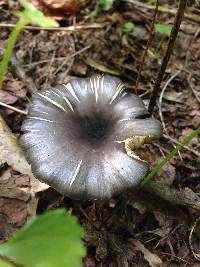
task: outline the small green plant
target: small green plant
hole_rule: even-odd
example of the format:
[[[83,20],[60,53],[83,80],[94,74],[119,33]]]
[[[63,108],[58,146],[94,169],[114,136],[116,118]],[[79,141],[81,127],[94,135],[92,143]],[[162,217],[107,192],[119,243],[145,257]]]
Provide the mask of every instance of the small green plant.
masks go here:
[[[165,38],[170,36],[172,28],[172,26],[171,25],[163,24],[155,24],[155,31],[160,34],[161,38],[157,46],[156,47],[155,53],[156,55],[162,46],[163,46]]]
[[[23,11],[17,11],[13,13],[18,17],[20,18],[10,35],[8,42],[2,61],[0,65],[0,88],[1,90],[3,81],[4,77],[5,73],[6,75],[8,63],[12,53],[12,51],[20,33],[25,26],[29,24],[37,25],[41,27],[54,27],[58,26],[57,22],[49,18],[44,16],[42,12],[38,11],[33,5],[27,2],[27,0],[19,0],[19,2],[23,5],[24,9]]]
[[[148,183],[162,168],[165,164],[173,158],[177,153],[183,149],[185,145],[186,145],[194,138],[199,135],[200,135],[200,127],[199,127],[190,134],[184,138],[184,139],[181,143],[181,144],[176,146],[160,163],[144,178],[140,184],[141,187]]]
[[[68,214],[63,210],[59,209],[37,217],[32,220],[26,225],[10,240],[0,246],[0,267],[9,267],[11,260],[21,266],[30,267],[28,266],[53,267],[80,267],[81,265],[82,257],[85,256],[85,249],[82,241],[83,235],[83,228],[77,223],[77,219],[73,216]]]
[[[171,33],[172,27],[171,25],[163,24],[155,24],[155,28],[156,32],[159,32],[162,36],[163,34],[165,38],[166,36],[169,37]]]
[[[99,6],[102,11],[107,11],[111,9],[113,5],[114,0],[99,0]]]
[[[200,0],[197,0],[195,1],[198,7],[200,7]]]
[[[127,23],[124,23],[122,30],[124,33],[128,33],[133,31],[135,27],[134,23],[130,22],[125,22]]]
[[[99,0],[96,4],[95,8],[94,9],[89,15],[89,17],[95,17],[99,15],[97,14],[108,11],[112,8],[114,0]]]

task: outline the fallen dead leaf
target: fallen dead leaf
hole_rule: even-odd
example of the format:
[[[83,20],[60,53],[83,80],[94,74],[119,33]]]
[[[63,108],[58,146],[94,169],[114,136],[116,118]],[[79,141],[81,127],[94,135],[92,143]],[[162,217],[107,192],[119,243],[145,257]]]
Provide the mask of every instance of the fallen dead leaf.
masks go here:
[[[18,98],[7,91],[3,90],[0,90],[0,101],[6,104],[12,104],[16,102]]]
[[[132,242],[134,245],[136,250],[137,250],[143,253],[145,259],[149,264],[152,267],[162,267],[163,265],[163,263],[161,259],[155,254],[151,252],[146,248],[145,247],[139,240],[134,240],[136,239],[132,240]]]
[[[36,196],[37,192],[43,191],[49,187],[45,184],[42,183],[34,177],[31,171],[31,167],[28,163],[19,144],[18,140],[6,124],[2,117],[0,115],[0,165],[6,163],[10,166],[5,171],[1,173],[0,180],[0,210],[4,217],[0,217],[0,229],[3,228],[6,235],[2,236],[3,240],[4,240],[12,236],[17,229],[22,226],[26,223],[28,219],[36,215],[37,204],[38,200]],[[20,174],[16,173],[17,170]]]
[[[26,91],[24,87],[23,88],[23,83],[19,81],[7,81],[4,83],[3,90],[0,90],[0,101],[6,104],[14,104],[18,99],[19,98],[24,98],[26,95]]]
[[[94,60],[88,57],[85,60],[86,64],[87,64],[92,67],[102,72],[107,73],[118,76],[119,74],[120,73],[116,70],[112,70],[103,65],[103,64],[95,62]]]
[[[172,185],[172,184],[174,181],[176,173],[175,167],[171,164],[169,164],[171,163],[167,164],[163,167],[158,175],[158,180],[164,183],[165,184]]]
[[[22,174],[28,175],[30,177],[31,183],[31,188],[32,192],[31,192],[33,196],[38,192],[43,191],[50,187],[43,183],[42,183],[34,177],[31,170],[31,166],[28,163],[19,144],[18,140],[10,130],[1,116],[0,117],[0,165],[6,163],[10,166],[15,170]]]
[[[178,92],[171,90],[166,92],[165,92],[163,96],[163,98],[166,98],[164,99],[174,102],[181,103],[183,102],[182,98],[181,100],[182,92]]]

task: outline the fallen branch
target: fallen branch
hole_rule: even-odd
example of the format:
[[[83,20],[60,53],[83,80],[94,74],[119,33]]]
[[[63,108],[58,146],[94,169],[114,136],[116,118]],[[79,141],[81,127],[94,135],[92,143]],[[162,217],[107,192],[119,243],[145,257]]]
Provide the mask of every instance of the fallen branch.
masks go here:
[[[200,197],[191,190],[190,189],[182,190],[178,190],[160,182],[153,180],[155,181],[150,181],[144,186],[144,190],[147,191],[152,194],[158,196],[167,201],[168,201],[173,204],[182,205],[193,208],[197,210],[200,210]]]
[[[40,30],[57,31],[74,31],[83,30],[92,29],[96,29],[104,27],[104,25],[102,24],[95,23],[91,24],[85,25],[80,25],[64,27],[48,27],[30,26],[26,26],[22,29],[24,30],[26,29],[33,30]],[[0,23],[0,27],[13,28],[17,25],[14,24]]]

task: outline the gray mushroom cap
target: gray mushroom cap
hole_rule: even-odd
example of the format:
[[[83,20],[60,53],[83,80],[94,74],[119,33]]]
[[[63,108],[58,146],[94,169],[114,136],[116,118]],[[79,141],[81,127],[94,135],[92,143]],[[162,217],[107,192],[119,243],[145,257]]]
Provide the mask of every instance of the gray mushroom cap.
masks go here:
[[[33,97],[32,104],[29,113],[22,126],[22,130],[24,133],[21,138],[21,143],[28,160],[32,167],[33,174],[41,181],[51,186],[61,193],[74,199],[103,199],[111,197],[113,194],[121,192],[126,189],[136,186],[147,173],[148,169],[148,164],[135,155],[134,150],[143,144],[162,135],[162,130],[161,123],[157,120],[148,116],[148,113],[142,101],[138,96],[126,93],[124,84],[118,78],[110,76],[100,76],[96,75],[90,78],[77,78],[66,84],[59,85],[51,89],[36,93]]]

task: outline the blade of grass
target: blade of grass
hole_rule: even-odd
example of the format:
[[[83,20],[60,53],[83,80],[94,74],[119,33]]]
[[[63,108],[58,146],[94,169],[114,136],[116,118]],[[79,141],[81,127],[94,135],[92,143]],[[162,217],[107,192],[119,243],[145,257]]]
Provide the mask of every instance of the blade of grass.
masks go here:
[[[200,134],[200,127],[199,127],[190,134],[184,138],[184,139],[181,143],[181,144],[176,146],[160,163],[144,178],[140,184],[140,187],[142,187],[150,181],[161,169],[165,164],[169,161],[180,151],[184,148],[184,145],[186,145],[195,137]]]
[[[15,27],[11,33],[9,38],[7,46],[4,54],[3,57],[2,61],[0,65],[0,90],[2,87],[3,80],[5,73],[6,75],[9,60],[11,56],[13,48],[14,48],[15,44],[20,33],[24,26],[28,24],[28,21],[23,18],[21,18],[17,23]]]

